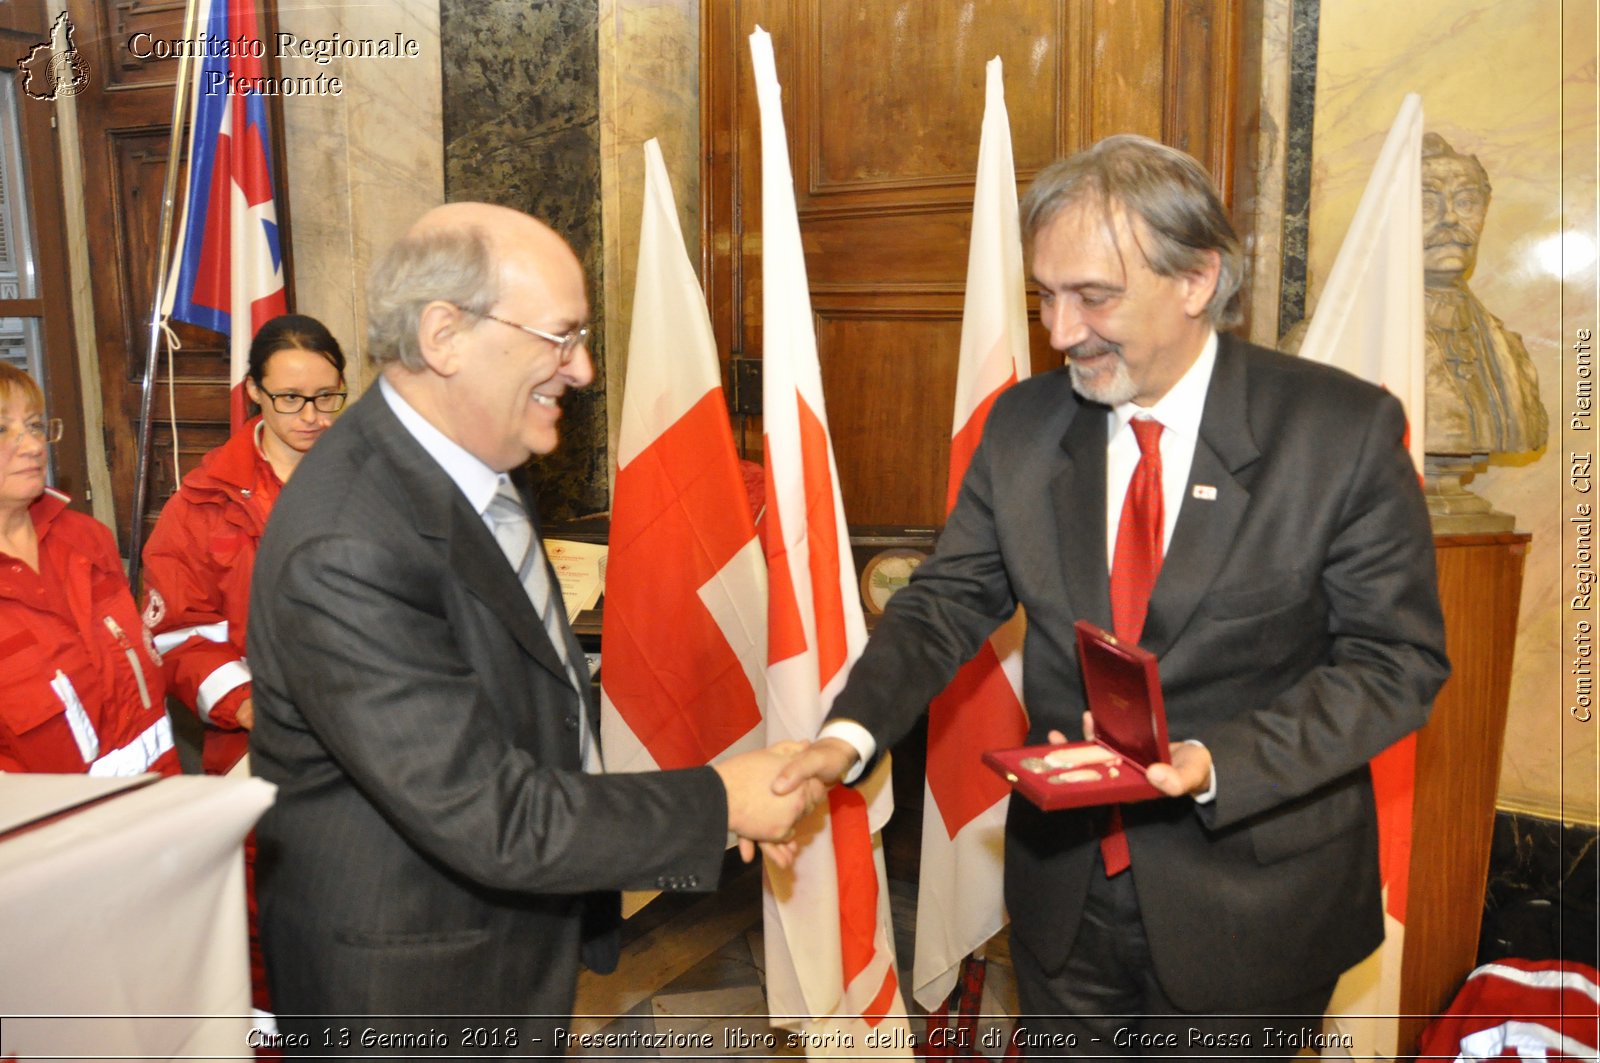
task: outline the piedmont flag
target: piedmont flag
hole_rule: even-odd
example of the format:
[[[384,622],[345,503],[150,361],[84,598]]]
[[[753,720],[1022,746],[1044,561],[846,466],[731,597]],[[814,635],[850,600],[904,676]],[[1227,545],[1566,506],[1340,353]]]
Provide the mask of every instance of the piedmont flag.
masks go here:
[[[723,397],[714,337],[704,296],[686,251],[667,170],[657,140],[644,144],[646,166],[640,243],[607,565],[601,724],[607,767],[610,771],[639,771],[700,766],[722,755],[765,746],[762,707],[765,697],[766,569],[749,510]]]
[[[1420,477],[1422,471],[1425,386],[1421,187],[1422,107],[1420,97],[1410,93],[1402,101],[1302,342],[1300,356],[1340,367],[1387,389],[1403,403],[1411,429],[1407,443]],[[1410,865],[1416,739],[1412,734],[1371,761],[1378,810],[1381,874],[1385,900],[1385,941],[1374,954],[1341,977],[1328,1011],[1330,1025],[1354,1038],[1353,1058],[1395,1057],[1398,1050],[1401,969]]]
[[[1024,619],[1020,613],[997,631],[930,706],[928,752],[912,994],[928,1011],[936,1011],[950,994],[964,957],[980,948],[1003,926],[1003,833],[1010,788],[980,763],[983,750],[1017,747],[1026,739],[1027,723],[1020,695]],[[1029,339],[1015,172],[999,57],[987,63],[987,95],[979,147],[946,508],[952,507],[992,404],[1001,391],[1030,374]]]
[[[162,306],[163,316],[230,336],[231,425],[236,429],[245,421],[246,399],[243,388],[251,340],[262,324],[287,310],[264,96],[241,89],[240,82],[261,77],[264,48],[260,40],[254,0],[202,0],[196,39],[219,42],[215,49],[205,47],[191,87],[193,107],[188,147],[188,176],[174,256]]]
[[[828,427],[771,37],[758,27],[751,37],[762,147],[764,418],[768,497],[766,540],[769,574],[767,739],[812,739],[867,640]],[[798,829],[803,843],[792,870],[765,865],[764,929],[771,1021],[802,1033],[810,1057],[910,1057],[911,1041],[896,970],[881,844],[876,834],[893,810],[887,756],[857,788],[836,786]]]

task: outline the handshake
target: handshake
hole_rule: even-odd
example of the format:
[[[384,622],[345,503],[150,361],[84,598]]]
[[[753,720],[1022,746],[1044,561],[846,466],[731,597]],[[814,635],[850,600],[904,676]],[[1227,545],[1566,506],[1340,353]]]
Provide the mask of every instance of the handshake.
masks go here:
[[[727,792],[728,830],[739,837],[740,854],[747,863],[754,858],[757,843],[769,860],[781,868],[791,867],[799,846],[795,833],[798,825],[824,797],[827,789],[839,781],[859,759],[855,748],[837,738],[827,738],[808,743],[796,741],[781,742],[766,749],[740,754],[714,765]]]

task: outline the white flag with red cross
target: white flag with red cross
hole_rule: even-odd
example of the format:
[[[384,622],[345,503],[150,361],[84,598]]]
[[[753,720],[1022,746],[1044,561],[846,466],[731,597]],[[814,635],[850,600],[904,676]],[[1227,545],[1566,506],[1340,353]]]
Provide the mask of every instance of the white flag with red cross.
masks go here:
[[[766,536],[770,592],[768,632],[768,739],[812,739],[867,640],[828,426],[771,37],[759,27],[750,38],[761,123],[763,256],[763,408],[768,502]],[[869,779],[853,787],[835,787],[798,829],[804,842],[792,870],[766,865],[765,942],[769,1005],[773,1023],[804,1033],[808,1056],[911,1058],[911,1043],[894,955],[886,879],[878,831],[893,810],[886,756]]]

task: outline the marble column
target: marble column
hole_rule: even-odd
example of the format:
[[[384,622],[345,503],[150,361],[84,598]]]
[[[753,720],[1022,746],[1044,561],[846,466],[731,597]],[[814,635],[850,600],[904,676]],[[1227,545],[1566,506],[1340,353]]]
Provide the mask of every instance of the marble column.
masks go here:
[[[296,309],[322,320],[340,341],[349,361],[347,376],[353,394],[370,384],[370,372],[364,357],[366,320],[365,285],[370,262],[421,213],[443,201],[443,157],[441,127],[439,0],[393,0],[380,6],[351,0],[322,0],[314,5],[280,4],[279,29],[307,40],[415,40],[413,57],[333,58],[324,65],[307,58],[283,58],[282,75],[338,77],[339,94],[284,97],[285,157]]]
[[[609,453],[616,454],[636,270],[643,190],[643,142],[658,138],[672,182],[680,220],[691,261],[700,261],[700,101],[699,96],[700,0],[600,0],[599,24],[600,120],[604,246],[604,276],[599,285],[606,306],[607,408]]]
[[[590,348],[597,372],[594,385],[565,399],[561,448],[538,461],[541,515],[548,521],[598,513],[608,507],[606,401],[606,307],[596,288],[602,269],[601,177],[598,46],[599,0],[441,0],[445,198],[450,201],[476,200],[502,204],[544,219],[573,244],[589,280],[595,341]]]

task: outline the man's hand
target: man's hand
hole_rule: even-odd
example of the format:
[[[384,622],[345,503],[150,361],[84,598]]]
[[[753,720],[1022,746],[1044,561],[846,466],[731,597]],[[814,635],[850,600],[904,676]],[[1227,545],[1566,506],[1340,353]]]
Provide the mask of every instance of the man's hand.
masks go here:
[[[1147,781],[1166,796],[1177,797],[1203,794],[1211,785],[1212,762],[1209,750],[1202,745],[1186,742],[1169,744],[1171,764],[1152,764],[1147,771]]]
[[[250,730],[253,726],[253,698],[246,698],[238,706],[235,713],[235,717],[238,727],[245,730]]]
[[[816,788],[819,795],[827,788],[836,784],[846,775],[859,759],[859,754],[849,743],[837,738],[823,738],[813,742],[779,772],[773,784],[774,793],[788,794],[803,786]]]
[[[1151,785],[1167,796],[1176,797],[1204,794],[1211,786],[1212,763],[1209,751],[1202,745],[1190,742],[1169,743],[1170,764],[1153,764],[1147,769],[1146,778]],[[1094,737],[1093,717],[1086,711],[1083,715],[1083,727],[1086,740],[1092,741]],[[1062,732],[1053,729],[1048,735],[1048,741],[1053,744],[1062,744],[1068,741]]]
[[[795,825],[821,798],[823,790],[819,783],[778,791],[775,780],[780,770],[807,747],[801,742],[783,742],[763,750],[744,753],[714,765],[727,791],[728,829],[738,836],[741,855],[747,863],[755,857],[755,843],[759,842],[764,853],[780,867],[791,867],[797,848],[793,841]]]

